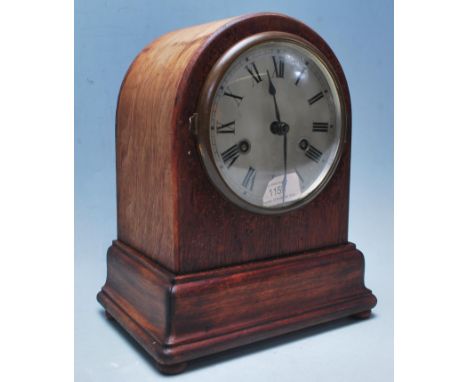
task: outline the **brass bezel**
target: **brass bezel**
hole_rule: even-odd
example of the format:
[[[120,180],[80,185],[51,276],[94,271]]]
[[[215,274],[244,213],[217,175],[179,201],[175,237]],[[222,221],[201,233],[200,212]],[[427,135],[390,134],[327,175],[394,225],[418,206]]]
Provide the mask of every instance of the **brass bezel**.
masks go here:
[[[205,168],[211,181],[224,197],[238,206],[250,212],[266,215],[276,215],[285,213],[301,207],[313,200],[323,189],[332,177],[340,161],[346,140],[348,122],[344,107],[345,98],[343,94],[343,90],[339,83],[337,74],[324,54],[315,46],[308,41],[296,35],[284,32],[271,31],[256,34],[241,40],[223,54],[214,65],[206,79],[200,95],[197,110],[196,132],[197,146]],[[341,121],[341,134],[336,156],[328,172],[320,184],[304,198],[285,207],[271,208],[256,206],[239,197],[225,182],[215,163],[210,143],[210,117],[212,102],[217,88],[224,75],[234,61],[247,50],[259,44],[274,41],[285,41],[295,43],[314,54],[327,70],[335,85],[340,105]]]

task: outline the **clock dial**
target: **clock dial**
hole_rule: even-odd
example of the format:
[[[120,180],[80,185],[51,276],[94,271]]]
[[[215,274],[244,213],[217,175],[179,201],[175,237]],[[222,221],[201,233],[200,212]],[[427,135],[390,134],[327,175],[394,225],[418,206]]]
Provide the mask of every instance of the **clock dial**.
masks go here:
[[[332,76],[323,60],[311,49],[289,40],[274,40],[260,43],[243,51],[232,60],[218,81],[213,93],[209,116],[209,147],[216,170],[231,195],[227,195],[232,200],[241,200],[243,206],[253,206],[256,211],[285,211],[301,201],[312,199],[328,180],[336,165],[343,137],[340,98]]]

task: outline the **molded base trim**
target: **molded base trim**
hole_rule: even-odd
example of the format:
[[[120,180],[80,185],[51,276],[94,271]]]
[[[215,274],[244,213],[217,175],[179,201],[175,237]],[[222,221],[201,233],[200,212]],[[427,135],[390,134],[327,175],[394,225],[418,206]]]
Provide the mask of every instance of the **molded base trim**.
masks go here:
[[[351,243],[295,255],[183,275],[175,275],[121,242],[115,241],[108,251],[108,274],[106,282],[97,299],[112,317],[161,365],[176,365],[197,358],[325,322],[370,311],[376,304],[376,298],[364,285],[364,257]]]

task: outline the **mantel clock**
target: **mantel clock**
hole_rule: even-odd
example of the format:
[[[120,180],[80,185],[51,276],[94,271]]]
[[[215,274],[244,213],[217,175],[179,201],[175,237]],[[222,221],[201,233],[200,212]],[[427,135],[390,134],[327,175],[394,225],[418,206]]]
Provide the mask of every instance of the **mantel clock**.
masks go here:
[[[320,36],[301,22],[281,14],[261,13],[232,18],[168,33],[148,45],[137,57],[128,70],[120,91],[116,120],[118,238],[108,250],[108,278],[98,297],[108,316],[113,318],[143,346],[163,372],[181,372],[190,360],[346,316],[368,317],[377,300],[364,283],[364,257],[348,239],[351,120],[350,96],[343,71],[332,50]]]

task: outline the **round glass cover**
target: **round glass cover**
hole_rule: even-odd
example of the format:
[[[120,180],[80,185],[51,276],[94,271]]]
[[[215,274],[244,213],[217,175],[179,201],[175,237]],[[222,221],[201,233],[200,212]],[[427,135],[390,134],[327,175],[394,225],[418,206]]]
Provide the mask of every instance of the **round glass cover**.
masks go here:
[[[212,92],[208,118],[209,122],[208,142],[211,160],[216,170],[215,184],[223,183],[220,189],[231,201],[254,212],[275,213],[287,211],[313,198],[327,182],[336,167],[344,135],[339,91],[326,64],[317,51],[301,43],[286,39],[275,39],[259,43],[238,53],[229,62]]]

